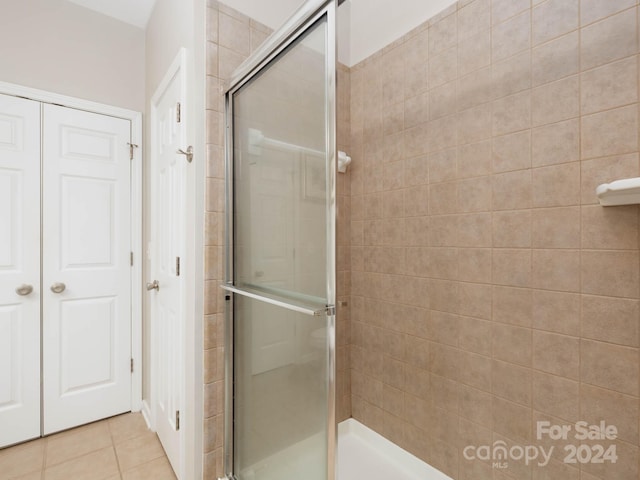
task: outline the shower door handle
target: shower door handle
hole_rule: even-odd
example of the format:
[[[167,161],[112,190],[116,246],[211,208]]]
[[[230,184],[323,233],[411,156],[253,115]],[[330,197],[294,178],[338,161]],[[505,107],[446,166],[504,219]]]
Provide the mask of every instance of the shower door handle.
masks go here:
[[[336,312],[335,305],[313,306],[291,303],[286,301],[273,298],[264,295],[258,292],[240,288],[227,284],[223,284],[219,287],[226,291],[286,309],[312,316],[330,316],[335,315]]]

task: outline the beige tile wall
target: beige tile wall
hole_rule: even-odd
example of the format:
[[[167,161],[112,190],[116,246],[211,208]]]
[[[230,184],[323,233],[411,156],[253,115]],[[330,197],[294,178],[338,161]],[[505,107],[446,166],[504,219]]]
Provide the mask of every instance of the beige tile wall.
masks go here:
[[[224,376],[224,300],[219,286],[224,276],[224,161],[223,120],[224,105],[223,86],[233,71],[270,33],[268,28],[214,0],[208,0],[207,37],[207,161],[205,231],[205,266],[204,377],[204,478],[217,478],[224,475],[222,457],[223,436]]]
[[[224,475],[222,461],[224,385],[224,301],[218,286],[224,279],[224,156],[223,125],[224,99],[222,88],[235,68],[268,37],[271,32],[269,28],[214,0],[208,0],[207,37],[207,136],[208,159],[207,170],[205,234],[205,329],[204,358],[205,366],[204,391],[205,405],[204,478],[215,478]],[[350,205],[349,200],[350,174],[338,176],[338,284],[340,304],[338,308],[337,363],[337,416],[340,421],[351,416],[349,303],[350,297]],[[341,65],[338,70],[338,100],[339,104],[338,133],[338,145],[341,150],[350,151],[350,70]]]
[[[634,0],[463,0],[351,70],[351,288],[351,387],[353,416],[457,480],[510,479],[638,480],[640,386],[640,274],[637,206],[601,208],[593,191],[600,182],[640,175],[638,148],[638,2]],[[502,440],[510,444],[553,445],[535,438],[537,420],[565,423],[603,420],[619,428],[617,464],[576,466],[564,464],[561,443],[549,467],[537,470],[512,461],[506,470],[493,469],[491,463],[463,459],[463,447]]]

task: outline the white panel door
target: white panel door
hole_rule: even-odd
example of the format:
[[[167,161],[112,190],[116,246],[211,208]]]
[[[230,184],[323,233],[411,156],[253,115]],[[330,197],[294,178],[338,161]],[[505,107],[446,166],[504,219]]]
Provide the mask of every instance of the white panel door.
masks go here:
[[[40,103],[4,95],[0,95],[0,447],[40,436]]]
[[[151,295],[154,360],[154,378],[156,382],[153,409],[155,413],[156,431],[175,472],[180,478],[182,447],[178,416],[182,406],[183,376],[183,329],[184,319],[182,302],[184,277],[178,269],[178,258],[183,256],[185,224],[185,170],[187,162],[184,156],[177,154],[177,149],[184,149],[185,129],[184,122],[178,122],[177,107],[181,102],[182,92],[181,76],[179,71],[169,83],[156,105],[155,119],[153,123],[154,155],[152,161],[152,184],[153,198],[151,210],[152,214],[153,250],[151,262],[152,279],[158,282],[158,288],[150,291]]]
[[[128,411],[131,407],[131,383],[130,360],[131,356],[130,203],[130,160],[129,155],[130,121],[52,105],[44,105],[43,110],[43,299],[43,373],[44,433],[47,434]]]

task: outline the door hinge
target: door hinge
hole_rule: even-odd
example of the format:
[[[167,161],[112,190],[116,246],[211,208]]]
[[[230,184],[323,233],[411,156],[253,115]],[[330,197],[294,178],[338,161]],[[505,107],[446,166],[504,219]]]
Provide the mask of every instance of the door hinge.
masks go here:
[[[129,145],[130,155],[130,160],[133,160],[134,158],[134,149],[139,147],[138,146],[137,144],[130,143],[126,143]]]
[[[134,371],[134,360],[132,357],[130,360],[130,370],[132,374]]]
[[[176,276],[180,276],[180,257],[176,257]]]
[[[177,123],[181,123],[181,104],[179,103],[177,103],[176,108],[176,121]]]
[[[134,256],[133,252],[130,252],[130,265],[133,266],[134,264]]]
[[[177,411],[175,413],[175,421],[176,431],[180,430],[180,413],[181,412]]]

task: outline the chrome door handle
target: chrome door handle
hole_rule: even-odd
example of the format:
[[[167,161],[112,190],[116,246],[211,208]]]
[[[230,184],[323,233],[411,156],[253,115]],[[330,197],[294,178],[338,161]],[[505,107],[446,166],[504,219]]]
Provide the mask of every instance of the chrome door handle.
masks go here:
[[[60,282],[56,282],[51,285],[50,290],[54,293],[59,294],[63,292],[66,288],[66,286],[65,284]]]
[[[33,286],[28,284],[23,284],[21,285],[15,289],[16,294],[22,296],[26,296],[32,293],[33,290]]]
[[[146,286],[147,291],[150,291],[156,289],[154,290],[159,291],[159,282],[156,280],[152,281],[154,282],[148,283],[147,282]]]

